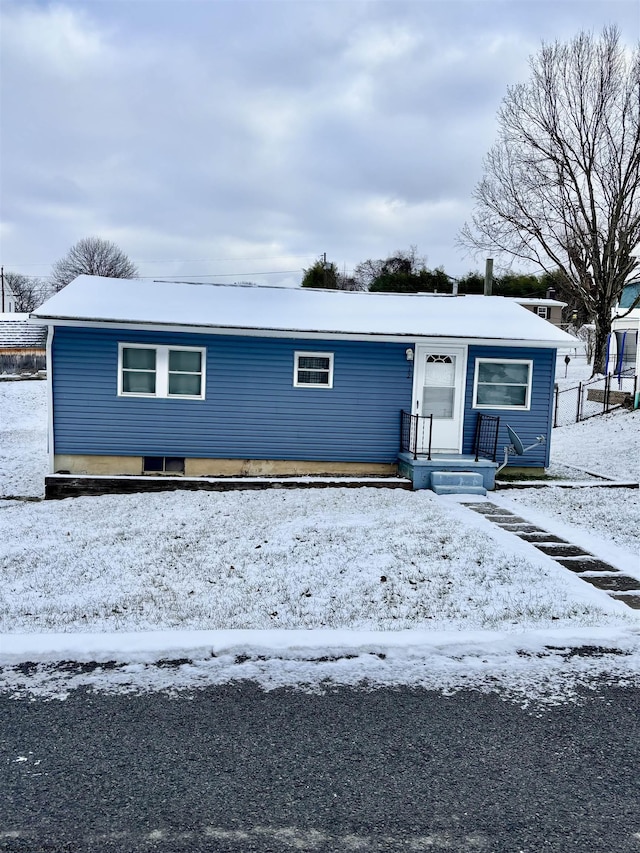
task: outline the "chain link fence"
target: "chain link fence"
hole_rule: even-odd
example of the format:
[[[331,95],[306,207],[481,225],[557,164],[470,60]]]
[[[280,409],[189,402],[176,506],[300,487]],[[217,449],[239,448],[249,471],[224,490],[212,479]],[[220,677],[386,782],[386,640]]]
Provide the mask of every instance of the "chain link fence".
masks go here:
[[[554,394],[554,413],[553,426],[558,427],[574,423],[624,407],[632,407],[637,388],[637,378],[632,368],[619,374],[611,374],[579,383],[575,386],[561,389],[556,386]]]

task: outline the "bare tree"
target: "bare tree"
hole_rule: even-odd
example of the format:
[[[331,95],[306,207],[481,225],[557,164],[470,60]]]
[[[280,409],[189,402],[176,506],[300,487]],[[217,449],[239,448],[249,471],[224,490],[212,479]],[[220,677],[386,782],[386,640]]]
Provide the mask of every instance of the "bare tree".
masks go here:
[[[607,335],[611,327],[612,309],[640,261],[632,255],[640,240],[640,46],[628,51],[621,43],[617,28],[605,28],[599,40],[584,31],[568,43],[544,44],[530,60],[530,80],[509,88],[498,114],[498,140],[484,160],[485,175],[475,190],[476,211],[471,222],[464,224],[459,243],[474,250],[497,252],[532,263],[548,272],[556,271],[595,326],[594,373],[604,372]]]
[[[42,304],[49,294],[51,289],[48,283],[42,279],[8,271],[4,273],[4,280],[15,297],[15,311],[19,313],[28,313],[34,310]]]
[[[54,264],[52,270],[52,284],[55,291],[59,291],[78,276],[84,274],[117,278],[134,278],[139,274],[135,265],[120,248],[111,242],[97,237],[89,237],[80,240],[73,246],[65,256]]]

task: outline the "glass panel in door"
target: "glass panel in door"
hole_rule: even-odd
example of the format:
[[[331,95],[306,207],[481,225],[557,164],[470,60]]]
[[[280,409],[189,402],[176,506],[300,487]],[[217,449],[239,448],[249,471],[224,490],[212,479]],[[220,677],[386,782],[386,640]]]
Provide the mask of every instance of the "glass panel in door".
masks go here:
[[[455,355],[435,354],[429,354],[426,358],[422,399],[422,416],[432,414],[434,419],[453,419],[455,403]]]

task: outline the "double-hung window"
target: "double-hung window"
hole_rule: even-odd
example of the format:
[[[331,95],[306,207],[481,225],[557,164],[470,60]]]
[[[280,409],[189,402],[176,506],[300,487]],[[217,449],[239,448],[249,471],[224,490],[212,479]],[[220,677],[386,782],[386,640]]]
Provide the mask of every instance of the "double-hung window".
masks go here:
[[[202,348],[121,343],[119,347],[118,396],[133,396],[171,398],[204,399],[205,393],[205,372],[206,350]]]
[[[473,404],[475,408],[521,409],[526,410],[530,409],[533,363],[529,360],[514,360],[486,359],[478,358],[475,365],[474,390],[474,399]]]
[[[309,352],[297,351],[294,355],[294,387],[333,388],[333,353],[321,352]]]

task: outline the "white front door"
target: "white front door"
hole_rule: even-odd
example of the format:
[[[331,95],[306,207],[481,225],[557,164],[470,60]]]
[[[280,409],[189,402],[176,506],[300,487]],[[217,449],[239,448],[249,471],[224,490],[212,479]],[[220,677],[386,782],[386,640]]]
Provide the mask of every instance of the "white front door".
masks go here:
[[[466,361],[466,347],[435,347],[419,344],[416,348],[416,372],[414,390],[413,413],[425,418],[433,414],[433,425],[431,439],[431,451],[438,453],[460,453],[462,444],[462,430],[464,395],[464,380]],[[418,452],[427,452],[429,437],[428,422],[421,421],[418,436],[419,443]]]

